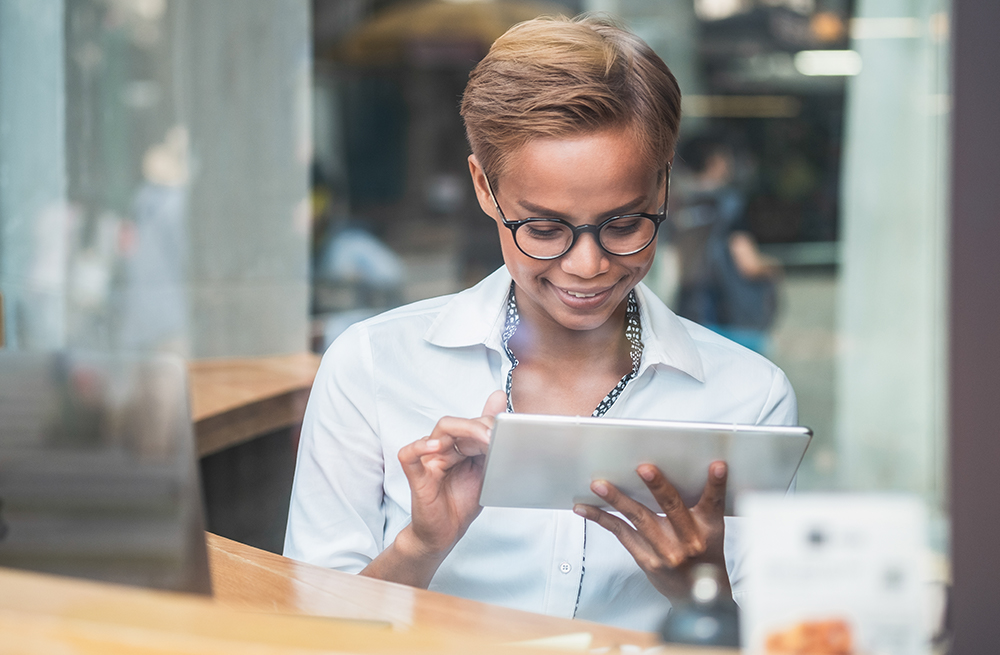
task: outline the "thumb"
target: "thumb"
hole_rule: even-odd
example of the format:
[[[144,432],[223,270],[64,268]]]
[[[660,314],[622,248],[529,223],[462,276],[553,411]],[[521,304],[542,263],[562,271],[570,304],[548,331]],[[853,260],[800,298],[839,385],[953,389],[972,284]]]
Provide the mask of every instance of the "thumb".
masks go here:
[[[505,393],[501,390],[496,390],[488,397],[481,416],[492,418],[501,413],[505,412],[507,408],[507,398]]]

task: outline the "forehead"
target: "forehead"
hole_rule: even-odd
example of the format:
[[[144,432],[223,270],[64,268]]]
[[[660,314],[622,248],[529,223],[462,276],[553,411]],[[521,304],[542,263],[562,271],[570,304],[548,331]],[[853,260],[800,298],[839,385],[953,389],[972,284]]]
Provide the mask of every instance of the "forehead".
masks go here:
[[[658,167],[649,163],[633,131],[618,128],[556,137],[537,138],[530,140],[509,155],[500,180],[507,194],[542,196],[570,195],[574,197],[597,195],[647,193],[661,172]]]

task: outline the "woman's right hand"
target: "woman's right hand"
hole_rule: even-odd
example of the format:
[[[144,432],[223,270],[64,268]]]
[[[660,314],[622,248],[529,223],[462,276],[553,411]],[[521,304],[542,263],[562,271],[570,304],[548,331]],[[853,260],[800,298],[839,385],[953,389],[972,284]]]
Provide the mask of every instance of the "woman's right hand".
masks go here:
[[[398,457],[411,488],[411,523],[399,533],[392,545],[371,563],[362,574],[426,588],[441,563],[481,511],[479,497],[482,486],[485,460],[495,416],[506,410],[506,394],[498,390],[490,395],[480,417],[472,419],[445,417],[439,420],[430,435],[401,448]]]

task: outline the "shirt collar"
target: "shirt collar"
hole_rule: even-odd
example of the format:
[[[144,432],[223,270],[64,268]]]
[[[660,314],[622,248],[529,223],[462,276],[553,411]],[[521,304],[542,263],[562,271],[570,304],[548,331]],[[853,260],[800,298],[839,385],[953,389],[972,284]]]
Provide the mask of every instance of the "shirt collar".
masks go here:
[[[640,377],[646,368],[657,365],[669,367],[680,371],[701,382],[705,382],[705,375],[701,357],[696,344],[679,317],[675,314],[644,284],[640,282],[635,288],[639,303],[639,310],[644,350],[639,373]]]
[[[511,278],[505,266],[500,268],[476,285],[455,295],[445,305],[436,319],[424,334],[424,339],[434,345],[445,347],[466,347],[476,345],[485,345],[490,348],[502,352],[502,333],[504,325],[507,295],[511,284]]]
[[[482,345],[502,353],[502,333],[504,326],[507,294],[512,280],[504,265],[478,284],[453,296],[446,304],[424,335],[424,339],[434,345],[445,347],[463,347]],[[679,318],[664,305],[647,286],[641,283],[635,287],[639,303],[644,348],[639,375],[652,366],[666,366],[680,371],[701,382],[705,382],[703,365],[696,344]]]

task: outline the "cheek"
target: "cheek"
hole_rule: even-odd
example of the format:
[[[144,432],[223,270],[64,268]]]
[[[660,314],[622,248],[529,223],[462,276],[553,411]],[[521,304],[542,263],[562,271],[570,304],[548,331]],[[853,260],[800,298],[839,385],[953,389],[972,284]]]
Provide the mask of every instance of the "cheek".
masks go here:
[[[536,261],[523,254],[518,248],[514,241],[510,230],[502,226],[498,226],[501,249],[504,261],[508,268],[512,270],[516,268],[522,269],[530,266]]]
[[[506,266],[516,284],[521,287],[525,287],[529,284],[531,279],[545,272],[558,261],[550,262],[535,260],[522,253],[517,247],[509,230],[501,227],[502,231],[500,235],[502,255]]]
[[[644,277],[651,269],[655,258],[655,244],[649,247],[650,252],[646,255],[646,253],[641,253],[647,257],[641,266],[641,273]]]
[[[518,260],[525,256],[519,250],[513,240],[511,232],[506,227],[499,227],[499,236],[502,255],[505,263],[508,269],[512,270],[518,266],[519,262]]]
[[[623,266],[629,269],[634,276],[638,279],[645,277],[652,267],[655,255],[655,243],[648,248],[640,253],[629,258],[633,260],[626,263],[623,262]]]

